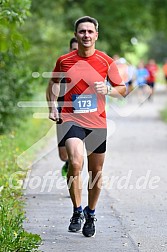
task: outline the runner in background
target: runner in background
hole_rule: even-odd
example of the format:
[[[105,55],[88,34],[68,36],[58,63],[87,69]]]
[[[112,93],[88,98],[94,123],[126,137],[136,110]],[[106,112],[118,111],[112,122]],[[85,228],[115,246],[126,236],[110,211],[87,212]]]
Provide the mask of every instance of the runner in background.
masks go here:
[[[164,76],[165,82],[167,85],[167,57],[165,60],[162,68]]]
[[[126,95],[128,95],[132,90],[133,92],[134,84],[134,83],[136,79],[136,66],[132,64],[128,59],[128,61],[123,57],[121,57],[117,54],[116,54],[112,56],[118,68],[119,72],[120,75],[124,82],[125,82],[126,86]],[[108,102],[108,97],[107,100]]]
[[[67,177],[68,167],[68,157],[63,136],[62,127],[62,123],[57,123],[57,134],[58,150],[60,159],[65,162],[65,163],[62,168],[61,171],[62,176],[65,178]],[[61,119],[61,110],[64,102],[65,84],[62,79],[62,85],[59,86],[61,87],[59,96],[57,100],[58,104],[59,116]],[[70,46],[69,50],[70,52],[78,49],[78,43],[76,38],[74,36],[70,41]]]
[[[134,82],[136,78],[136,67],[128,61],[127,65],[128,77],[128,81],[125,83],[127,88],[126,91],[127,89],[126,95],[127,95],[131,92],[133,91],[134,86]]]
[[[157,64],[156,64],[154,59],[150,59],[146,65],[146,69],[148,70],[149,74],[148,78],[147,79],[147,83],[151,89],[151,93],[148,99],[150,100],[153,97],[155,84],[157,72],[158,71],[158,67]]]
[[[140,103],[143,99],[142,98],[143,94],[144,96],[147,92],[147,80],[149,76],[149,73],[145,66],[143,61],[140,61],[137,67],[136,72],[136,83],[138,87],[138,98]]]

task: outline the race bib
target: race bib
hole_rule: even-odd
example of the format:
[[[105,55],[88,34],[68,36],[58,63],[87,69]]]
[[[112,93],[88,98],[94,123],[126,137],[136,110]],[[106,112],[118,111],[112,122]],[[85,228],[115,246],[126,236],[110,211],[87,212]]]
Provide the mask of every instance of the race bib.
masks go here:
[[[97,111],[97,98],[96,94],[82,94],[80,95],[74,94],[72,95],[73,111],[75,113],[88,113]]]

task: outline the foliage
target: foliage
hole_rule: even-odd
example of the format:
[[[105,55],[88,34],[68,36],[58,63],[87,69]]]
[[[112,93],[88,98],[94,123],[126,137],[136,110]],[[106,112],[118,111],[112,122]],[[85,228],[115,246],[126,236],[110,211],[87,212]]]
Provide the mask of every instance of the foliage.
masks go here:
[[[163,32],[166,36],[167,34],[166,26],[167,22],[167,14],[166,16],[167,8],[167,0],[160,0],[162,1],[156,0],[152,0],[151,3],[152,7],[151,9],[151,13],[153,18],[152,19],[154,30],[154,31],[159,32]]]
[[[26,173],[26,169],[22,170],[18,165],[16,161],[18,156],[20,155],[38,141],[46,134],[50,127],[50,122],[47,120],[43,121],[32,118],[33,111],[30,109],[26,109],[26,113],[30,110],[28,114],[31,112],[31,116],[27,116],[27,119],[9,133],[0,136],[0,202],[0,251],[4,252],[13,251],[21,251],[19,252],[28,251],[37,251],[37,247],[38,247],[41,240],[39,235],[29,233],[24,230],[23,226],[23,222],[25,218],[25,214],[23,210],[24,206],[24,199],[22,196],[22,188],[19,182],[25,178]],[[41,94],[34,98],[34,100],[41,100],[41,96],[43,98],[44,88],[42,90],[42,96]],[[35,153],[32,153],[31,161]],[[39,151],[40,146],[35,151]],[[26,142],[25,139],[25,131],[26,133]]]
[[[59,1],[52,0],[48,0],[50,1],[45,0],[41,2],[33,0],[32,2],[31,11],[32,14],[25,26],[24,32],[27,34],[28,38],[31,43],[31,47],[28,60],[32,68],[32,72],[35,71],[42,73],[46,71],[51,71],[53,68],[57,57],[63,54],[68,52],[70,38],[73,36],[73,32],[67,29],[64,23],[64,18],[66,14],[66,10],[64,8],[64,4],[65,0],[57,0]],[[48,80],[43,80],[42,83],[46,84]]]
[[[21,99],[27,96],[31,95],[31,87],[29,84],[31,80],[29,67],[25,65],[26,52],[25,52],[28,48],[28,43],[25,37],[20,33],[20,27],[23,23],[29,14],[30,0],[15,0],[3,0],[0,5],[1,11],[0,18],[1,22],[0,25],[1,33],[0,58],[1,62],[0,67],[0,72],[1,80],[0,87],[1,91],[0,102],[0,133],[2,133],[8,129],[16,123],[16,120],[20,115],[17,108],[17,102]]]
[[[0,86],[1,90],[0,103],[0,133],[4,132],[4,131],[9,129],[11,126],[15,125],[19,118],[23,117],[23,113],[22,113],[18,110],[17,103],[18,101],[23,99],[26,97],[30,96],[32,93],[31,89],[32,89],[31,85],[29,84],[31,79],[30,77],[31,75],[30,71],[28,67],[24,66],[23,62],[20,61],[20,63],[16,61],[14,56],[10,56],[12,57],[4,60],[5,56],[6,55],[2,54],[1,55],[2,62],[4,62],[5,66],[0,69],[1,81]],[[9,52],[8,55],[9,57]]]
[[[149,6],[144,6],[147,11],[143,12],[143,8],[141,2],[136,4],[136,1],[127,1],[121,0],[117,0],[109,1],[111,0],[101,1],[96,1],[96,3],[91,0],[84,0],[83,3],[82,8],[85,14],[95,17],[99,22],[99,35],[100,33],[99,40],[102,41],[107,41],[108,47],[107,53],[111,54],[123,52],[122,51],[126,43],[126,49],[131,47],[130,39],[137,36],[138,31],[143,27],[144,22],[148,22],[150,18],[149,11],[148,12]],[[74,8],[78,1],[72,1]],[[67,13],[66,17],[68,21],[71,21]],[[68,1],[68,7],[71,6],[71,1]],[[136,7],[138,13],[136,16]]]
[[[105,50],[109,55],[118,54],[125,55],[125,53],[130,52],[135,50],[135,48],[131,42],[132,37],[137,38],[138,42],[143,42],[147,43],[147,38],[152,39],[152,32],[159,30],[163,32],[165,37],[167,35],[166,30],[167,17],[165,13],[166,11],[165,7],[167,4],[167,0],[157,1],[159,0],[150,0],[146,1],[142,0],[106,0],[104,1],[98,0],[95,2],[92,0],[67,0],[65,5],[67,9],[71,10],[65,15],[67,27],[71,28],[71,23],[75,21],[76,15],[76,8],[79,15],[79,8],[81,8],[84,14],[92,16],[96,18],[99,22],[99,39],[97,43],[98,48],[103,49],[103,44],[105,44]],[[75,13],[72,15],[70,14]]]
[[[157,32],[155,33],[154,33],[151,39],[148,39],[149,48],[148,53],[148,58],[152,58],[152,57],[158,62],[162,64],[164,59],[167,58],[167,38],[163,32]]]
[[[32,72],[38,72],[42,75],[43,72],[52,70],[58,56],[67,52],[69,47],[68,43],[73,34],[73,25],[75,20],[81,16],[86,15],[94,16],[99,22],[99,39],[97,42],[97,48],[106,52],[111,56],[116,53],[124,56],[128,53],[135,52],[137,46],[132,44],[132,38],[136,38],[139,45],[145,43],[152,48],[156,45],[157,50],[150,49],[148,56],[155,58],[162,63],[163,51],[167,49],[164,45],[167,39],[166,25],[167,21],[166,10],[167,0],[157,1],[159,0],[150,0],[146,1],[142,0],[107,0],[103,1],[99,0],[95,2],[92,0],[43,0],[42,2],[38,0],[1,0],[0,9],[0,27],[1,31],[0,38],[1,42],[0,47],[0,58],[1,62],[0,67],[1,82],[0,87],[2,91],[0,99],[0,134],[13,125],[20,114],[19,114],[16,106],[18,101],[26,97],[30,98],[34,90],[34,86],[36,82],[33,81],[31,76]],[[49,80],[43,79],[39,79],[37,83],[45,85]],[[156,38],[157,30],[163,39],[156,42]],[[23,117],[23,112],[20,116]]]
[[[32,110],[24,109],[25,114],[22,109],[17,108],[17,102],[21,100],[32,100],[41,87],[47,84],[48,80],[41,78],[32,80],[32,72],[38,72],[42,76],[43,71],[51,71],[58,56],[68,51],[68,44],[70,39],[73,35],[73,25],[75,20],[81,16],[85,15],[89,15],[98,19],[100,25],[99,30],[99,39],[96,46],[110,55],[117,53],[122,56],[127,55],[134,51],[137,56],[153,57],[160,62],[165,55],[167,35],[166,27],[167,19],[166,12],[167,0],[150,0],[146,1],[142,0],[107,0],[103,1],[99,0],[45,0],[41,1],[37,0],[0,0],[0,27],[1,31],[0,36],[0,74],[1,80],[0,87],[1,91],[0,100],[0,134],[7,130],[10,132],[0,136],[0,195],[0,240],[1,244],[0,251],[35,251],[40,241],[39,236],[25,232],[22,225],[24,219],[23,204],[21,200],[22,195],[21,190],[12,190],[9,186],[9,177],[19,169],[15,161],[16,157],[30,146],[41,137],[42,132],[46,132],[49,127],[47,123],[28,118]],[[133,37],[139,42],[137,47],[130,42]],[[16,121],[19,121],[19,127],[15,128]],[[166,111],[163,111],[163,117],[166,118]],[[149,47],[148,56],[145,49]],[[18,183],[19,176],[14,183]],[[25,131],[27,136],[25,142]],[[25,120],[24,114],[27,115]],[[45,92],[43,87],[43,95]]]
[[[38,251],[38,248],[41,241],[41,238],[37,235],[32,234],[25,231],[23,228],[24,212],[20,209],[21,205],[20,200],[19,203],[8,191],[8,196],[6,190],[5,193],[5,198],[3,194],[3,192],[0,201],[0,243],[1,245],[0,250],[1,252],[14,251],[24,251],[28,252],[33,251]]]

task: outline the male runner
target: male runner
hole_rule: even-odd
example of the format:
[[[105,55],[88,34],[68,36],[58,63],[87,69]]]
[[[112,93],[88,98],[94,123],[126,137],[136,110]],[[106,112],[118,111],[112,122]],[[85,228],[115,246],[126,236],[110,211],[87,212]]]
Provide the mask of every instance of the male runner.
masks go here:
[[[66,92],[64,98],[64,105],[62,109],[62,116],[65,145],[68,153],[69,167],[67,179],[69,191],[73,206],[73,215],[70,221],[69,231],[76,232],[80,230],[84,219],[86,220],[82,229],[83,236],[90,237],[95,235],[95,209],[99,196],[101,188],[102,173],[102,169],[104,161],[106,148],[106,140],[107,132],[105,106],[105,95],[109,95],[115,97],[124,96],[126,92],[126,88],[119,74],[117,67],[112,58],[102,52],[95,49],[95,43],[98,38],[98,24],[97,20],[89,16],[85,16],[78,19],[75,23],[75,33],[78,43],[78,50],[74,51],[62,56],[57,60],[52,79],[50,80],[47,91],[48,102],[50,103],[49,112],[49,119],[59,122],[59,115],[55,105],[55,101],[59,95],[61,77],[66,78]],[[82,192],[81,173],[83,161],[84,142],[87,152],[89,178],[88,189],[88,205],[82,210]],[[111,87],[106,85],[106,78],[111,83]]]

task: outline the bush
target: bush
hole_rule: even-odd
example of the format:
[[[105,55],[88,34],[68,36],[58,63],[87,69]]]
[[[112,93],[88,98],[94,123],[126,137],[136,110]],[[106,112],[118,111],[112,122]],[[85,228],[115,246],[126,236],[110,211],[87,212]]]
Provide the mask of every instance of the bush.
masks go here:
[[[12,54],[11,59],[12,60],[5,58],[4,54],[1,54],[0,57],[1,57],[1,61],[3,65],[0,69],[0,74],[1,78],[0,87],[1,92],[0,99],[0,134],[9,129],[10,129],[10,127],[15,125],[18,120],[18,118],[23,116],[23,113],[20,113],[20,108],[18,111],[17,102],[21,100],[22,100],[26,97],[28,97],[32,95],[31,75],[29,70],[28,67],[23,67],[23,63],[15,60],[16,56],[15,58]]]
[[[30,70],[26,64],[26,51],[28,47],[28,43],[25,37],[20,33],[20,28],[29,14],[29,10],[31,1],[29,0],[2,0],[0,6],[0,19],[1,21],[0,26],[1,32],[0,37],[1,41],[0,48],[0,76],[1,80],[0,87],[1,92],[0,99],[0,134],[1,134],[15,124],[16,120],[20,114],[17,108],[17,102],[24,97],[31,95],[31,85],[29,85],[31,78]]]

